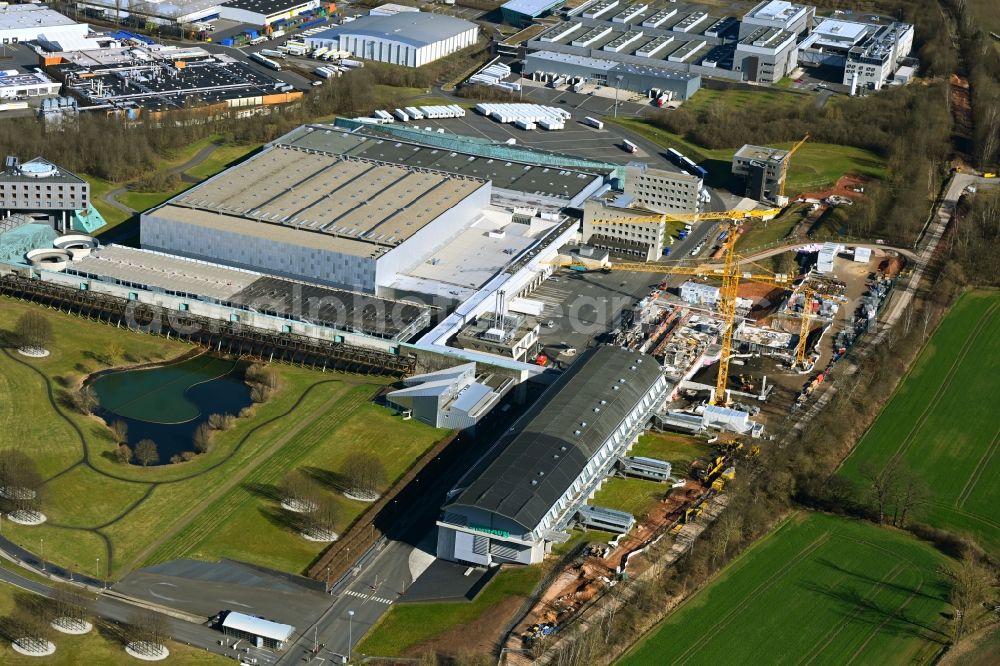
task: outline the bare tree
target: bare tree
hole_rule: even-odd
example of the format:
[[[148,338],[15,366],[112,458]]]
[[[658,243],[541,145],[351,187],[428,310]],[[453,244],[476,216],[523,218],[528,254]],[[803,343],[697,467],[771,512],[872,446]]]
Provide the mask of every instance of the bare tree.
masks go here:
[[[866,483],[868,497],[876,514],[879,524],[883,523],[894,498],[896,490],[895,470],[897,463],[895,460],[882,467],[872,464],[866,465],[861,471],[861,477]]]
[[[52,336],[52,326],[48,318],[39,312],[29,311],[22,315],[18,320],[15,326],[14,336],[15,342],[19,347],[28,350],[44,351],[51,342]]]
[[[70,396],[70,401],[74,409],[83,414],[90,414],[98,407],[99,401],[96,393],[92,387],[88,386],[84,386]]]
[[[5,622],[7,635],[22,648],[30,652],[44,652],[49,644],[53,631],[44,608],[39,603],[19,603],[13,614]]]
[[[980,621],[996,602],[996,571],[992,570],[978,559],[969,549],[959,562],[943,570],[944,574],[950,579],[951,587],[949,594],[950,601],[955,610],[954,625],[954,641],[958,641],[967,633],[976,629]]]
[[[160,653],[164,644],[169,637],[166,619],[162,614],[146,609],[137,609],[130,614],[124,629],[124,637],[127,644],[134,650],[142,654],[154,655]]]
[[[302,515],[301,523],[303,533],[318,539],[328,539],[334,535],[339,515],[338,507],[333,498],[327,496],[317,498],[315,510]]]
[[[931,499],[931,492],[925,481],[910,469],[901,467],[898,471],[897,482],[898,527],[905,527],[908,517]]]
[[[135,457],[144,468],[150,464],[156,464],[159,460],[159,454],[155,442],[149,439],[143,439],[137,443],[135,450]]]
[[[213,433],[211,426],[207,422],[199,425],[196,429],[193,436],[193,444],[196,450],[201,453],[206,453],[211,449]]]
[[[92,613],[94,599],[82,588],[71,585],[59,585],[54,588],[54,592],[51,601],[52,613],[55,622],[72,629],[84,629]]]
[[[215,430],[228,430],[235,424],[235,417],[231,414],[211,414],[208,419],[208,425]]]
[[[317,485],[308,474],[300,469],[289,471],[283,478],[280,485],[281,497],[291,510],[299,512],[309,512],[316,509],[320,493]]]
[[[133,450],[126,444],[120,444],[115,451],[115,456],[118,461],[123,464],[129,463],[133,458]]]
[[[347,484],[347,492],[354,496],[365,499],[374,499],[378,497],[381,488],[385,483],[385,470],[379,458],[371,454],[360,452],[349,455],[344,462],[342,469],[342,474]]]
[[[128,423],[121,419],[117,419],[111,423],[111,428],[112,436],[115,443],[120,445],[128,443]]]
[[[44,480],[38,470],[34,461],[19,451],[9,449],[0,452],[0,493],[3,497],[7,510],[11,512],[23,512],[33,517],[40,512],[41,496]]]

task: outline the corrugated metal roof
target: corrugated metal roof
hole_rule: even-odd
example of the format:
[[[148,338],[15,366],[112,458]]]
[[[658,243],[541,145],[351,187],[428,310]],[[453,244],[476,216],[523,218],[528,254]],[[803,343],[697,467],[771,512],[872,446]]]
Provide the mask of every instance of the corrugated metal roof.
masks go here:
[[[231,610],[226,616],[222,623],[223,627],[239,631],[243,631],[258,636],[283,642],[288,640],[294,631],[294,627],[237,612]]]
[[[359,35],[406,43],[418,48],[451,38],[470,30],[477,28],[476,24],[447,15],[421,12],[402,12],[387,16],[366,16],[346,24],[325,30],[308,37],[306,41],[329,39],[343,35]]]
[[[604,346],[587,352],[551,386],[518,423],[515,430],[504,435],[498,444],[499,451],[448,507],[469,506],[501,515],[523,526],[527,532],[535,529],[545,515],[576,479],[593,456],[660,377],[660,367],[652,357],[609,346]]]

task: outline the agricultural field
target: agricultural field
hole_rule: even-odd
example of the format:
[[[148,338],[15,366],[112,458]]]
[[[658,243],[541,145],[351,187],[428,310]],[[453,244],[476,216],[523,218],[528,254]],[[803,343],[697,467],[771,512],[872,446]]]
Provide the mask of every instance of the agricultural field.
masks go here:
[[[899,664],[933,661],[948,638],[941,614],[948,608],[946,584],[939,569],[947,559],[928,545],[903,533],[823,514],[796,513],[730,564],[710,585],[688,600],[618,663],[628,666],[741,663],[793,664],[816,663]]]
[[[938,328],[888,404],[839,471],[861,486],[865,467],[883,466],[896,459],[925,482],[932,499],[916,513],[915,519],[940,528],[964,532],[994,552],[1000,551],[1000,521],[996,509],[1000,504],[1000,486],[995,482],[1000,476],[1000,416],[996,404],[996,379],[1000,370],[1000,292],[977,291],[964,294]]]
[[[879,179],[885,177],[885,161],[873,152],[849,146],[808,142],[795,155],[790,165],[787,186],[787,194],[793,196],[800,192],[823,189],[833,186],[840,177],[846,174]],[[613,122],[639,134],[665,148],[673,148],[683,153],[709,171],[708,186],[735,188],[735,180],[731,173],[732,158],[739,146],[722,149],[707,149],[689,142],[681,137],[654,126],[647,121],[633,118],[604,119]],[[779,143],[772,147],[790,149],[793,143]]]
[[[9,348],[0,349],[0,429],[9,435],[0,446],[17,446],[34,460],[46,481],[42,509],[50,519],[41,526],[25,527],[4,521],[4,536],[36,554],[44,546],[45,560],[91,574],[99,557],[103,576],[117,578],[143,564],[182,556],[212,559],[227,556],[298,573],[323,549],[324,544],[304,540],[277,519],[276,485],[285,473],[300,466],[333,479],[347,454],[364,450],[376,454],[385,466],[387,484],[393,482],[424,452],[446,433],[415,421],[403,421],[371,400],[386,379],[276,365],[282,385],[274,396],[228,430],[217,432],[211,450],[188,462],[147,467],[117,463],[110,430],[96,418],[79,414],[60,403],[60,395],[76,386],[84,375],[110,367],[109,355],[120,357],[116,365],[168,360],[195,350],[186,343],[126,331],[5,298],[0,301],[0,332],[11,329],[22,312],[45,311],[54,329],[50,357],[28,360]],[[328,482],[326,490],[338,504],[337,530],[344,530],[365,507],[345,498]],[[269,545],[250,554],[244,546],[245,534],[267,535]]]

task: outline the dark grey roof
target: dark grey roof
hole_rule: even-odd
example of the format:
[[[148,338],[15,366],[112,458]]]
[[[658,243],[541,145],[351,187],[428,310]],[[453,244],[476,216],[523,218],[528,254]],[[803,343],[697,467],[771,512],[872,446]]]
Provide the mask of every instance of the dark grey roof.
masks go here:
[[[445,508],[471,507],[491,512],[514,521],[529,531],[533,530],[580,474],[588,462],[660,376],[660,367],[652,357],[610,346],[603,346],[588,351],[555,382],[517,423],[513,432],[505,433],[498,443],[496,455]]]
[[[474,23],[448,15],[423,12],[402,12],[388,16],[366,16],[346,24],[328,29],[315,34],[308,39],[328,39],[345,34],[367,36],[409,44],[418,48],[454,37],[476,27]]]

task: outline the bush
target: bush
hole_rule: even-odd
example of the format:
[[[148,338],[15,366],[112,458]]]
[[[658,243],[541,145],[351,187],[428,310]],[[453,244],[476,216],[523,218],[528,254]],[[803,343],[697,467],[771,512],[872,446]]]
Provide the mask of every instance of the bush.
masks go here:
[[[212,429],[225,431],[231,429],[235,423],[235,417],[231,414],[213,414],[209,416],[208,424]]]

